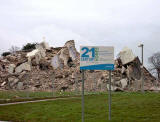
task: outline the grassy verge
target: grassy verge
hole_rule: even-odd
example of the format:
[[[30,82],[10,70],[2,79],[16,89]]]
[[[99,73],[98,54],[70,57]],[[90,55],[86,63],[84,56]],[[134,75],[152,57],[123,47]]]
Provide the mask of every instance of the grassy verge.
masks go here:
[[[75,92],[53,92],[55,93],[51,92],[45,92],[41,91],[43,92],[39,91],[41,92],[36,92],[22,91],[0,91],[0,99],[14,99],[19,98],[17,99],[22,98],[39,98],[50,97],[65,96],[75,95],[77,93]]]
[[[8,120],[16,122],[20,121],[35,122],[80,122],[81,120],[81,99],[79,98],[71,98],[73,99],[60,100],[43,102],[35,103],[31,103],[15,105],[3,106],[0,107],[0,120]],[[143,94],[139,93],[114,93],[112,96],[112,120],[110,121],[117,122],[158,122],[160,119],[159,113],[160,109],[160,97],[159,93],[147,93]],[[98,94],[94,95],[89,95],[85,96],[85,121],[88,122],[104,122],[108,121],[108,99],[107,101],[108,95],[106,94],[102,94],[96,95]]]
[[[34,92],[18,91],[1,91],[0,94],[0,104],[7,103],[18,102],[27,101],[38,100],[47,99],[60,98],[76,96],[80,96],[81,94],[81,92],[53,92],[55,93],[51,92]],[[99,94],[99,92],[86,92],[85,95],[94,94]]]

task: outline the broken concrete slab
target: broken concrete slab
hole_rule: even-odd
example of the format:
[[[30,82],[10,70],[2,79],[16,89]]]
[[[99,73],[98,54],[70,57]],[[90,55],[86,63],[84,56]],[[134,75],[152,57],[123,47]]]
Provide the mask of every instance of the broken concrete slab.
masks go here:
[[[123,65],[121,71],[122,74],[125,73],[126,69]]]
[[[6,83],[7,82],[3,82],[1,85],[2,88]]]
[[[14,73],[14,70],[16,66],[14,65],[16,64],[10,64],[8,68],[8,72],[11,74]]]
[[[111,84],[111,91],[123,91],[123,89],[119,87],[113,86]],[[109,91],[109,84],[107,84],[107,88]]]
[[[76,72],[72,73],[71,78],[74,79],[76,78],[76,73],[74,73]]]
[[[39,51],[42,58],[44,58],[46,55],[46,50],[42,48],[39,48]]]
[[[44,50],[41,46],[36,49],[28,53],[27,53],[26,57],[28,57],[28,63],[31,64],[32,64],[32,59],[35,58],[36,60],[36,64],[38,65],[40,60],[43,58],[45,58],[46,54],[45,48]]]
[[[77,52],[75,47],[75,43],[74,40],[69,40],[71,41],[67,41],[65,44],[65,45],[68,49],[69,52],[69,56],[73,59],[71,60],[75,60],[77,57],[76,52]]]
[[[122,89],[126,88],[128,84],[128,80],[125,78],[126,79],[121,79],[120,82],[122,86]]]
[[[63,49],[61,49],[59,57],[61,59],[64,61],[64,65],[67,66],[68,66],[69,54],[68,50],[65,46]]]
[[[123,48],[123,49],[119,54],[121,60],[123,65],[124,65],[133,61],[136,57],[133,53],[132,50],[127,47]]]
[[[27,53],[26,57],[34,57],[39,51],[40,50],[36,49],[32,51],[28,53]]]
[[[24,89],[23,84],[23,82],[19,82],[17,86],[17,89],[20,90]]]
[[[63,66],[62,62],[59,57],[60,56],[56,54],[52,59],[51,62],[51,66],[55,69],[59,67],[62,68]]]
[[[19,79],[15,78],[17,79],[12,80],[14,81],[10,83],[10,87],[12,87],[19,82]]]
[[[24,63],[15,68],[15,72],[17,73],[21,73],[23,71],[31,71],[31,66],[30,63],[29,65],[27,61],[26,63]]]
[[[127,76],[130,80],[133,79],[138,79],[138,81],[141,77],[141,74],[140,61],[136,61],[139,59],[135,58],[134,62],[132,64],[128,65],[126,70]]]
[[[68,50],[69,50],[69,54],[72,59],[72,60],[76,60],[77,56],[76,55],[76,49],[73,48],[75,47],[69,47]]]
[[[15,78],[11,77],[9,77],[8,80],[10,82],[14,81]]]

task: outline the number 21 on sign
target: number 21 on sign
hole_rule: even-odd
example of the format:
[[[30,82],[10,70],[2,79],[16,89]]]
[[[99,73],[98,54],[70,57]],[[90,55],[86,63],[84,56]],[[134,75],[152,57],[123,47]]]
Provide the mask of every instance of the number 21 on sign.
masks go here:
[[[91,52],[92,52],[92,53],[91,57],[95,57],[95,48],[88,49],[90,48],[87,47],[83,47],[81,50],[85,52],[80,56],[83,57],[88,57],[89,59],[89,54],[87,53]]]

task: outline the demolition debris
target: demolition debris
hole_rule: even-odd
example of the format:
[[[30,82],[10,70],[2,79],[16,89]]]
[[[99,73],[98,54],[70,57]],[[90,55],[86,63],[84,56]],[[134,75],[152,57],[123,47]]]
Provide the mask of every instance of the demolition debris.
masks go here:
[[[55,91],[70,91],[81,90],[81,85],[82,85],[79,65],[79,61],[80,55],[75,48],[75,44],[74,40],[69,40],[71,41],[67,41],[63,47],[56,47],[58,48],[49,47],[48,43],[44,42],[37,44],[35,49],[29,52],[23,51],[17,51],[16,53],[7,55],[0,59],[0,90],[19,90],[42,91],[51,91],[53,87]],[[141,63],[138,57],[133,54],[132,50],[126,47],[119,53],[118,57],[115,61],[115,69],[112,73],[112,83],[111,90],[116,91],[137,91],[141,89]],[[100,71],[97,70],[93,71],[86,71],[85,76],[85,91],[105,91],[108,89],[109,79],[109,75],[108,71]],[[144,77],[144,90],[154,91],[160,89],[159,87],[155,87],[154,83],[157,81],[155,79],[145,67],[143,67]],[[53,79],[54,81],[54,87],[52,84]]]

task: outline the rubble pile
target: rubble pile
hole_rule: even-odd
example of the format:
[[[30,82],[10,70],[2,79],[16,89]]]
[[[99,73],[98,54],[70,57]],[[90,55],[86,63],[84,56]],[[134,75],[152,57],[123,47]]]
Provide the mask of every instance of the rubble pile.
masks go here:
[[[79,63],[80,55],[75,48],[75,44],[74,40],[69,40],[71,41],[67,41],[63,47],[58,47],[54,48],[49,46],[45,41],[41,43],[36,45],[36,49],[29,52],[23,51],[17,51],[16,53],[8,55],[0,59],[0,90],[20,90],[41,91],[50,91],[54,89],[56,91],[73,91],[77,90],[77,91],[81,90],[82,79],[81,76],[81,72],[79,68]],[[124,48],[119,54],[118,58],[115,61],[115,69],[112,73],[112,84],[111,89],[114,91],[136,91],[141,89],[141,85],[142,77],[144,77],[144,90],[155,90],[154,87],[155,78],[153,77],[145,67],[141,68],[141,64],[138,57],[136,57],[130,49]],[[108,71],[89,70],[91,71],[85,71],[85,91],[104,91],[108,89],[109,85],[109,75]]]

